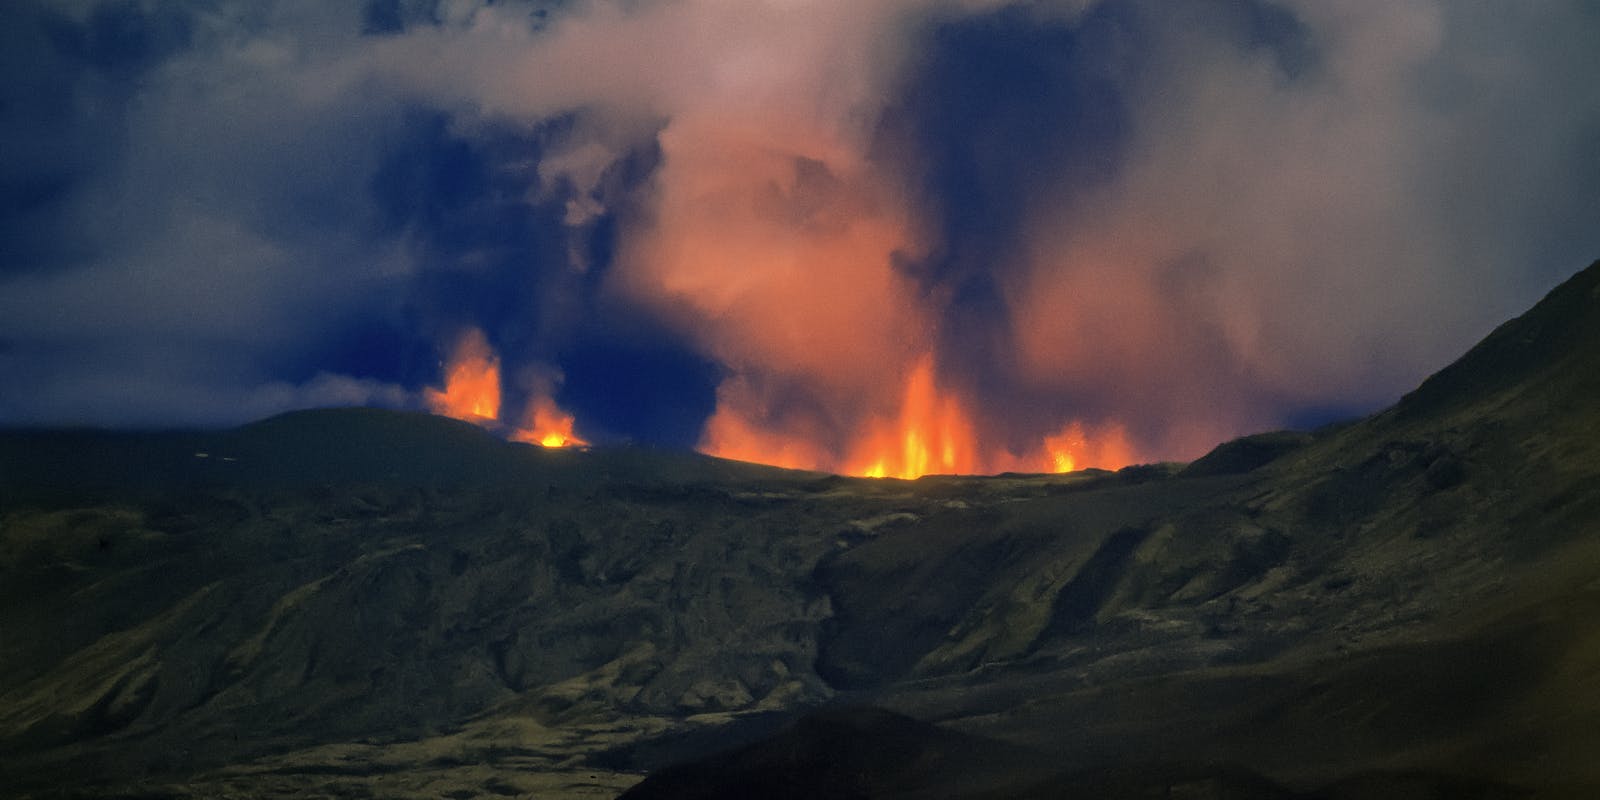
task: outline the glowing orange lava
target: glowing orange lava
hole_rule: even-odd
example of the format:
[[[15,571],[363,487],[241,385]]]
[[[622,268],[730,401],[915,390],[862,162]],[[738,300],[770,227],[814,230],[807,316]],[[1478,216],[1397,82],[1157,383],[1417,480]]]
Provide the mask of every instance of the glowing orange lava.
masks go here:
[[[530,403],[523,427],[513,434],[513,439],[552,448],[575,446],[585,446],[589,444],[574,434],[574,417],[558,407],[549,396],[540,395]]]
[[[484,425],[499,422],[501,406],[501,388],[499,360],[481,330],[469,329],[458,342],[445,371],[445,389],[441,390],[427,389],[423,395],[428,408],[435,413]],[[560,408],[547,393],[538,393],[529,403],[523,418],[523,426],[510,432],[511,439],[552,448],[588,445],[574,433],[575,418]]]
[[[499,361],[481,331],[471,328],[459,340],[446,369],[444,391],[427,389],[423,396],[430,410],[437,414],[475,422],[498,419],[501,401]]]
[[[854,448],[846,469],[847,473],[872,477],[914,478],[929,473],[968,474],[978,471],[975,427],[955,397],[941,394],[936,384],[932,357],[923,357],[909,373],[898,418],[872,425],[867,434]]]
[[[734,407],[755,405],[749,387],[734,381],[720,387],[718,410],[709,421],[700,448],[711,455],[793,468],[814,469],[867,477],[914,478],[930,474],[992,474],[1002,472],[1045,473],[1090,468],[1116,469],[1134,462],[1137,454],[1120,424],[1108,423],[1092,427],[1074,420],[1026,452],[1018,453],[999,446],[986,446],[975,419],[959,396],[940,387],[934,357],[925,355],[917,359],[908,372],[898,407],[893,414],[870,419],[850,439],[843,458],[827,451],[812,432],[819,428],[790,420],[751,420],[731,411]]]
[[[1083,423],[1074,421],[1069,423],[1056,433],[1045,438],[1040,458],[1048,459],[1049,471],[1066,472],[1086,468],[1117,469],[1133,463],[1138,459],[1122,425],[1113,423],[1100,426],[1091,435]]]
[[[719,388],[718,410],[708,422],[700,450],[716,456],[792,468],[824,470],[860,476],[910,479],[930,474],[989,474],[1001,472],[1065,472],[1089,467],[1118,468],[1134,462],[1136,454],[1121,426],[1106,423],[1091,429],[1082,422],[1069,422],[1029,452],[1017,453],[1002,447],[986,446],[974,418],[958,395],[941,387],[933,356],[924,354],[909,368],[895,413],[868,419],[849,440],[842,456],[825,447],[824,426],[803,419],[783,421],[752,419],[728,411],[730,407],[748,405],[759,392],[749,385],[733,379]],[[470,330],[463,335],[447,363],[444,390],[427,389],[423,397],[435,413],[490,426],[501,423],[501,372],[498,358],[480,330]],[[534,394],[510,439],[552,448],[587,446],[587,442],[576,434],[574,416],[560,408],[547,391]]]

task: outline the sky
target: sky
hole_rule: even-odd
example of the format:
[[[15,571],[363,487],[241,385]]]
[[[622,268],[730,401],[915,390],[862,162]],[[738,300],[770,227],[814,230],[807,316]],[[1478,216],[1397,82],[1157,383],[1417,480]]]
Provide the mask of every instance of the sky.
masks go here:
[[[516,429],[538,408],[572,418],[582,442],[647,444],[855,474],[1029,470],[1192,458],[1233,435],[1316,425],[1386,406],[1600,253],[1600,3],[1401,0],[579,0],[532,2],[465,0],[8,0],[0,15],[0,425],[226,426],[300,408],[346,405],[431,409],[469,348],[495,369],[497,422]]]

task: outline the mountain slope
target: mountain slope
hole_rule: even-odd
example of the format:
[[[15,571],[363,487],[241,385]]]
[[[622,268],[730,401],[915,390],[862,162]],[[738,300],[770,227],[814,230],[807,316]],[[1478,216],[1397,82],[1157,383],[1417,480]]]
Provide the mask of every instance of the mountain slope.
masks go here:
[[[841,641],[919,641],[896,633],[910,624],[891,596],[960,598],[941,614],[909,614],[941,625],[913,655],[860,659],[880,666],[908,665],[887,682],[917,679],[914,690],[888,688],[881,702],[919,717],[1059,751],[1063,758],[1136,758],[1153,750],[1241,762],[1307,786],[1349,772],[1388,766],[1422,767],[1534,782],[1553,773],[1592,783],[1600,774],[1581,753],[1600,745],[1600,689],[1592,619],[1600,585],[1600,407],[1592,401],[1600,373],[1600,264],[1579,274],[1393,409],[1277,454],[1241,476],[1192,469],[1169,481],[1058,498],[1022,529],[1023,514],[952,537],[886,538],[837,557],[826,570],[837,607],[867,609]],[[911,565],[935,564],[964,552],[983,553],[984,573],[973,582],[946,571],[918,583]],[[1161,727],[1189,719],[1206,732],[1172,735]],[[1074,735],[1061,736],[1060,720],[1091,720]],[[1152,716],[1139,725],[1129,721],[1147,707]],[[1315,696],[1319,713],[1300,712]]]
[[[1064,475],[872,481],[796,473],[690,455],[625,450],[553,451],[503,442],[469,424],[372,409],[302,412],[227,431],[152,433],[0,431],[0,783],[19,796],[498,796],[613,796],[655,769],[717,755],[642,785],[636,797],[702,796],[778,779],[873,796],[1009,797],[1162,792],[1198,796],[1498,796],[1512,790],[1585,797],[1600,786],[1600,546],[1600,263],[1579,274],[1388,410],[1333,431],[1248,437],[1190,465]],[[863,751],[878,734],[905,745],[898,753]],[[996,770],[1011,754],[1048,768]]]

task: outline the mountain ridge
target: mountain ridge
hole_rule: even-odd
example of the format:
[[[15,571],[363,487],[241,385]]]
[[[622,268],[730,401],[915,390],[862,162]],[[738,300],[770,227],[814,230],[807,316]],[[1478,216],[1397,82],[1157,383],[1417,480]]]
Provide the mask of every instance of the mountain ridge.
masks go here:
[[[844,758],[861,782],[814,784],[881,797],[1026,797],[1084,791],[1222,796],[1588,796],[1600,790],[1600,684],[1600,435],[1600,261],[1385,410],[1316,434],[1264,434],[1225,443],[1191,464],[1051,476],[929,477],[914,481],[840,478],[646,450],[541,451],[458,422],[373,410],[299,412],[230,431],[127,434],[0,431],[0,774],[15,796],[568,796],[727,796],[718,776],[804,782]],[[815,735],[817,719],[896,730],[911,757],[786,748],[855,734]],[[1024,782],[984,768],[1008,749],[1050,765]],[[695,787],[675,791],[643,774],[681,760]],[[916,752],[943,753],[929,769]]]

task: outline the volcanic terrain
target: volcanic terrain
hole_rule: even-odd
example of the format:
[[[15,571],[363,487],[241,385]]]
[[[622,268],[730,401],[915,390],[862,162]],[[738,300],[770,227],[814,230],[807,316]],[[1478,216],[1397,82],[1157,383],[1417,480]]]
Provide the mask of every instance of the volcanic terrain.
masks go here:
[[[545,450],[437,416],[365,409],[298,412],[222,432],[11,431],[0,433],[0,794],[22,797],[809,797],[1600,797],[1600,374],[1600,263],[1596,263],[1385,411],[1339,427],[1244,437],[1194,462],[1050,475],[852,479],[644,449]]]

